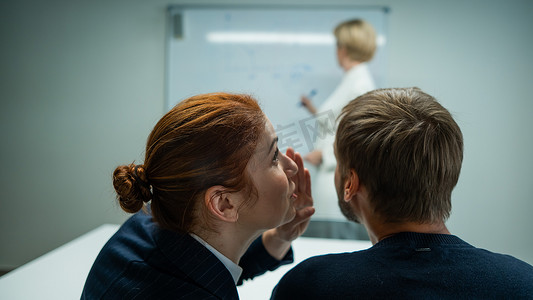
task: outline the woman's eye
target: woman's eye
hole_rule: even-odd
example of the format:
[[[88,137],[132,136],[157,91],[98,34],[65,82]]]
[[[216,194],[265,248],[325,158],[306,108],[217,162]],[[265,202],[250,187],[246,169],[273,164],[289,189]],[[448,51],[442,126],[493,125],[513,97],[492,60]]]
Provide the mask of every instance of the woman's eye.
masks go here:
[[[273,163],[277,163],[279,161],[278,159],[279,153],[279,149],[276,149],[276,150],[273,157]]]

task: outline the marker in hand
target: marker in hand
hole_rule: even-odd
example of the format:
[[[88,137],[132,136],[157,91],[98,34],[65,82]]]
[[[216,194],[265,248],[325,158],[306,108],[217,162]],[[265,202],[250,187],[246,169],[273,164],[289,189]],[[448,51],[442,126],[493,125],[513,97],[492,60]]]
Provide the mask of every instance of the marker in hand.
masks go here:
[[[313,89],[309,94],[308,96],[302,96],[301,99],[300,106],[302,106],[306,108],[311,114],[316,115],[317,111],[317,110],[310,99],[317,94],[317,90],[315,89]]]
[[[310,102],[307,100],[311,100],[317,93],[317,91],[318,90],[314,89],[310,91],[310,92],[307,96],[303,96],[301,101],[300,102],[300,106],[307,106],[307,102]]]

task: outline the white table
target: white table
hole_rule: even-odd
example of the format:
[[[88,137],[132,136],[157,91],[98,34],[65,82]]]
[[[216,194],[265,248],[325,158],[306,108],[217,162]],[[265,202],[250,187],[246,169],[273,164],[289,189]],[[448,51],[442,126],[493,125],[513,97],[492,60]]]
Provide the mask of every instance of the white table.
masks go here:
[[[251,280],[247,281],[241,286],[238,287],[239,296],[241,300],[253,300],[270,299],[272,290],[284,274],[291,269],[298,263],[308,258],[313,256],[331,253],[350,252],[366,249],[372,246],[370,241],[348,240],[327,239],[317,238],[309,238],[301,237],[293,242],[294,259],[295,263],[288,265],[284,265],[272,272],[268,272]]]
[[[105,243],[118,229],[120,225],[113,225],[107,224],[99,227],[48,253],[8,273],[0,278],[0,299],[18,300],[33,299],[80,299],[81,293],[88,273],[97,255]]]
[[[119,225],[105,224],[46,254],[14,270],[0,278],[0,299],[8,299],[12,300],[23,299],[66,299],[71,300],[80,298],[82,289],[88,273],[98,253],[105,243],[118,229]],[[315,255],[339,252],[350,252],[370,247],[370,241],[338,240],[310,238],[299,238],[293,244],[296,263]],[[279,267],[275,272],[269,272],[250,281],[245,282],[243,286],[238,287],[240,298],[246,300],[269,299],[273,288],[286,271],[290,270],[295,264]]]

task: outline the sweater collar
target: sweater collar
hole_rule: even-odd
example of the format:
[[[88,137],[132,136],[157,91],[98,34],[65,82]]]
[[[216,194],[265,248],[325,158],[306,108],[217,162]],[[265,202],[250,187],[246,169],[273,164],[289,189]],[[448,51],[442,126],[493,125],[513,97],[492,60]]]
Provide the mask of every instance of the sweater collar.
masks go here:
[[[406,232],[402,232],[393,235],[382,240],[373,246],[375,247],[388,246],[401,244],[404,245],[407,243],[415,247],[429,246],[439,244],[437,245],[450,244],[448,245],[457,244],[461,244],[463,245],[468,244],[462,240],[458,237],[454,235],[444,234],[432,234],[428,233]]]

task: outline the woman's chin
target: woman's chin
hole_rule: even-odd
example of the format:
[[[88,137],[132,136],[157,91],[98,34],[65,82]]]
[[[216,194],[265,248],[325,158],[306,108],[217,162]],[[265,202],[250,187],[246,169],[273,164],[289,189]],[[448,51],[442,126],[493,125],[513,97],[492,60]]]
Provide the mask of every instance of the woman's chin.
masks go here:
[[[291,206],[288,211],[284,220],[281,225],[287,224],[288,223],[295,219],[296,214],[296,210],[294,206]]]

